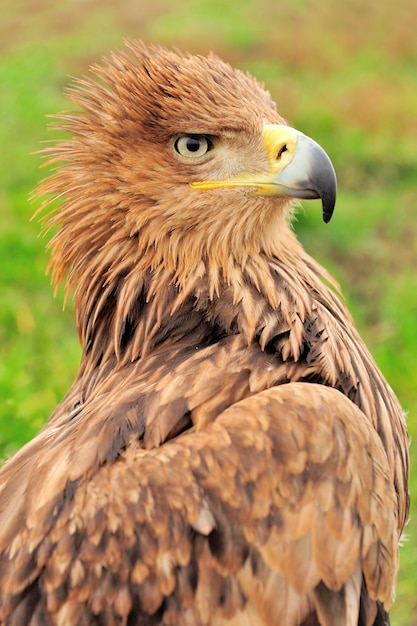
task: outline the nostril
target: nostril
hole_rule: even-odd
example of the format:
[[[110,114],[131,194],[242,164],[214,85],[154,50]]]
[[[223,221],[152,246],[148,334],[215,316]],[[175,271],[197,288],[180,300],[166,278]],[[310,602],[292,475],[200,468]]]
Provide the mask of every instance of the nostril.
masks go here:
[[[288,149],[286,144],[284,144],[280,149],[278,152],[277,156],[277,160],[279,160],[284,152],[286,152]]]

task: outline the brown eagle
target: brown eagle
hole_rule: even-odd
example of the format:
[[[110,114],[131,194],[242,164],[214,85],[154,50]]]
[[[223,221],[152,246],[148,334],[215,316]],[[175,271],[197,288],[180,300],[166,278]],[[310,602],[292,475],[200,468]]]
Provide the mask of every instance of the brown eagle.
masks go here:
[[[318,144],[286,124],[261,84],[213,56],[204,59],[130,42],[128,51],[114,54],[68,90],[78,110],[57,115],[56,126],[72,136],[45,151],[56,169],[39,191],[50,208],[45,227],[53,227],[51,268],[55,285],[65,280],[67,292],[75,292],[76,321],[83,349],[79,372],[72,387],[40,433],[3,466],[0,473],[0,624],[10,626],[381,626],[387,623],[396,581],[399,539],[407,517],[408,442],[402,409],[371,357],[324,270],[307,255],[291,230],[294,198],[322,198],[324,222],[332,217],[337,183],[330,160]]]

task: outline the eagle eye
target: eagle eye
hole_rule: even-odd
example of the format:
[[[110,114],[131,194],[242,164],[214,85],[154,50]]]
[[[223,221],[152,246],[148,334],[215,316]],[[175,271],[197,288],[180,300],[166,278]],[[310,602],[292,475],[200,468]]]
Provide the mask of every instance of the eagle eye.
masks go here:
[[[203,135],[190,134],[177,137],[174,143],[174,149],[180,156],[191,159],[199,158],[205,155],[208,151],[212,149],[213,144],[209,137]]]

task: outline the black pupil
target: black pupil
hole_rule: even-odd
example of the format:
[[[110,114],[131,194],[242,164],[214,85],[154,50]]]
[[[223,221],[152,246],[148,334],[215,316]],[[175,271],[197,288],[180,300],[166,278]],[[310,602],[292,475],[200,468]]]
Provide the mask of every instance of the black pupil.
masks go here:
[[[186,146],[188,151],[191,152],[197,152],[199,149],[201,144],[201,140],[198,138],[188,137]]]

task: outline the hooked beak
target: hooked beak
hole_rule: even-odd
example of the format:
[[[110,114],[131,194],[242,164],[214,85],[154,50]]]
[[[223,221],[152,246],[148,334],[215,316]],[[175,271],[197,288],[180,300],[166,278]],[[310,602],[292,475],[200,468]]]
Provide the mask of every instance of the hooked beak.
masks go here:
[[[244,174],[228,180],[193,182],[189,186],[198,189],[212,189],[226,187],[250,187],[252,195],[263,196],[274,196],[289,197],[301,199],[322,199],[322,213],[324,222],[329,222],[332,216],[335,204],[337,185],[335,172],[329,157],[319,144],[302,133],[288,126],[272,124],[266,124],[263,129],[262,140],[266,150],[269,167],[269,171],[256,174]]]

